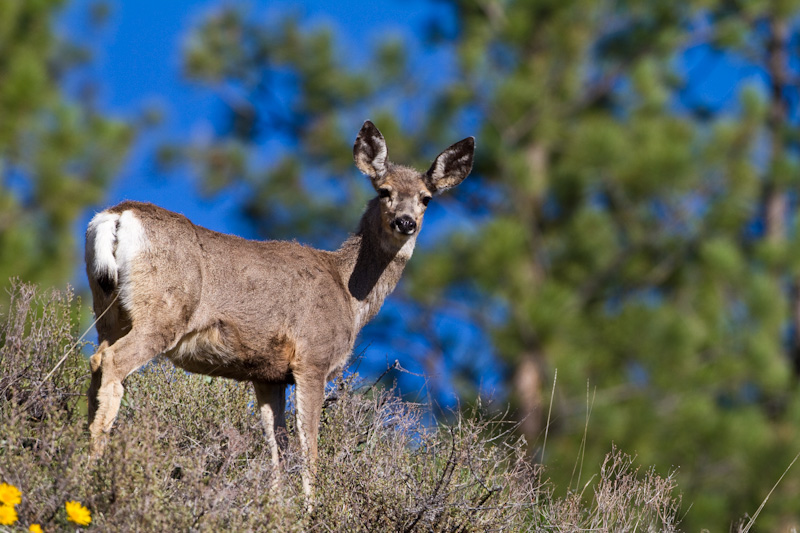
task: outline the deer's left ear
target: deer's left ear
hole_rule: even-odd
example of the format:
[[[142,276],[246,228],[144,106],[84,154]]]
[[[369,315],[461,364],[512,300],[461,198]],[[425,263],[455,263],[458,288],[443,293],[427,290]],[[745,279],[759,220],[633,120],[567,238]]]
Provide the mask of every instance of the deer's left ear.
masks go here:
[[[353,155],[355,163],[358,169],[372,179],[374,183],[378,182],[385,176],[387,169],[387,155],[388,153],[385,139],[375,125],[371,121],[366,121],[363,125],[355,141],[353,149]]]
[[[425,176],[426,183],[433,193],[438,193],[458,185],[466,178],[472,169],[475,144],[475,137],[469,137],[454,144],[442,152],[435,160]]]

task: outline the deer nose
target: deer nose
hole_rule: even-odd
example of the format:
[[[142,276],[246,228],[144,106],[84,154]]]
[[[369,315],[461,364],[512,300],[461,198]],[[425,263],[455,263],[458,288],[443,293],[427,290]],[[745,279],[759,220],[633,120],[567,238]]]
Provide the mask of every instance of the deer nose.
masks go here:
[[[395,219],[394,224],[397,231],[404,234],[409,235],[413,234],[416,230],[417,225],[415,221],[411,216],[407,215],[403,215]]]

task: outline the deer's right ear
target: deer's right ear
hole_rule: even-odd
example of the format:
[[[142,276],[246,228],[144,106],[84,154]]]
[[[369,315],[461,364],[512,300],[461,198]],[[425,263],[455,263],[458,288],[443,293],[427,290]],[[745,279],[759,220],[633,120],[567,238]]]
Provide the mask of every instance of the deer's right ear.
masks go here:
[[[441,153],[436,159],[426,174],[426,180],[431,191],[435,194],[455,186],[462,182],[472,170],[475,145],[475,137],[469,137],[454,144]]]
[[[353,155],[355,163],[359,170],[368,176],[374,181],[378,181],[386,175],[387,149],[385,140],[380,132],[371,121],[366,121],[362,127],[355,141],[353,149]]]

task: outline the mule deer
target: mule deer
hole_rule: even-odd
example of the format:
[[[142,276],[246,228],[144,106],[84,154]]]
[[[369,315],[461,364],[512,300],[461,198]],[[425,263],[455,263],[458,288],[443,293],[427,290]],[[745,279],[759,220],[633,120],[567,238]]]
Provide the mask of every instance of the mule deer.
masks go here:
[[[127,201],[95,215],[86,232],[86,261],[100,345],[90,360],[92,376],[88,397],[92,454],[101,455],[120,407],[125,377],[161,353],[187,371],[253,382],[277,480],[280,440],[275,431],[285,427],[285,387],[296,383],[296,428],[305,461],[302,478],[304,492],[310,496],[317,450],[317,436],[326,381],[346,364],[358,332],[378,311],[387,295],[394,289],[413,250],[427,204],[433,195],[459,184],[471,172],[475,139],[467,138],[443,150],[426,173],[388,162],[386,142],[376,127],[367,120],[359,132],[352,151],[357,168],[369,177],[378,195],[369,202],[356,231],[335,252],[321,251],[293,242],[275,241],[257,242],[211,231],[193,224],[183,216],[146,203]]]

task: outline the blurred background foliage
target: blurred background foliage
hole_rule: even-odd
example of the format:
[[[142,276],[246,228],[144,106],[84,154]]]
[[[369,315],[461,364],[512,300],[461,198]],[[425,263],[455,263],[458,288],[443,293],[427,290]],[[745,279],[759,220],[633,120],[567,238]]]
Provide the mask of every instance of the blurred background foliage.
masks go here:
[[[103,116],[95,111],[89,101],[69,98],[61,91],[60,81],[75,67],[88,60],[87,51],[57,37],[53,29],[53,17],[62,2],[55,0],[18,1],[2,0],[0,4],[0,279],[7,280],[13,276],[50,285],[62,284],[73,276],[78,246],[74,223],[88,206],[97,204],[103,198],[110,179],[117,171],[125,156],[133,135],[133,125]],[[8,295],[2,290],[0,305],[7,304]]]
[[[509,402],[534,455],[561,489],[581,491],[613,444],[666,472],[676,466],[686,509],[684,528],[723,530],[745,513],[753,513],[800,448],[800,242],[798,238],[800,1],[671,0],[438,0],[426,32],[365,44],[356,59],[343,49],[334,28],[305,24],[301,13],[267,17],[256,8],[222,3],[194,23],[182,50],[182,77],[216,95],[222,108],[214,134],[199,140],[174,139],[160,146],[157,156],[163,172],[190,167],[207,196],[238,186],[247,191],[237,209],[254,233],[264,238],[294,238],[332,248],[353,228],[369,192],[365,179],[356,179],[350,155],[353,138],[364,119],[373,119],[387,139],[391,159],[425,168],[442,148],[470,134],[478,138],[475,172],[462,186],[431,204],[426,231],[395,299],[398,307],[363,334],[397,339],[397,358],[414,357],[431,377],[428,392],[455,391],[462,407],[490,395],[500,411]],[[87,205],[97,205],[137,127],[98,115],[89,101],[72,101],[59,90],[60,74],[83,55],[55,38],[50,27],[59,2],[0,0],[0,273],[51,284],[67,281],[78,253],[72,223]],[[759,519],[760,529],[774,531],[800,526],[800,471],[795,470],[779,485]],[[702,83],[718,62],[736,60],[753,74],[730,82],[737,104],[723,108],[703,92]],[[476,328],[491,336],[491,347],[461,345],[460,334]],[[495,391],[481,390],[487,374],[500,376]],[[420,49],[433,53],[430,65],[413,61]],[[551,393],[553,397],[545,456],[542,451]],[[264,146],[280,146],[266,158]]]

